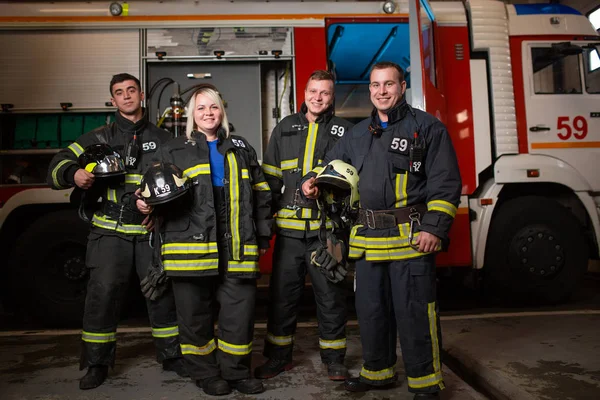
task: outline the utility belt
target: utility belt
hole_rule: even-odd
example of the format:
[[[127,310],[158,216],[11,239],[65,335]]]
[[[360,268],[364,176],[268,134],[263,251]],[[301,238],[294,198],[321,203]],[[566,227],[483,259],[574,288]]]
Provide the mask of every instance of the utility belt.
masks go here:
[[[407,223],[416,223],[420,224],[421,217],[427,210],[427,206],[424,204],[417,204],[412,206],[389,210],[380,210],[360,209],[358,218],[356,224],[364,225],[371,229],[384,229],[396,227],[397,225]]]
[[[111,219],[116,220],[119,225],[127,224],[130,225],[140,225],[147,216],[131,209],[126,205],[119,205],[113,202],[109,201],[104,201],[102,207],[102,211],[105,216]]]
[[[296,210],[300,208],[306,208],[311,209],[318,210],[318,206],[316,200],[310,199],[305,199],[300,192],[300,189],[292,189],[286,187],[281,197],[280,203],[282,208],[284,207],[289,209]]]

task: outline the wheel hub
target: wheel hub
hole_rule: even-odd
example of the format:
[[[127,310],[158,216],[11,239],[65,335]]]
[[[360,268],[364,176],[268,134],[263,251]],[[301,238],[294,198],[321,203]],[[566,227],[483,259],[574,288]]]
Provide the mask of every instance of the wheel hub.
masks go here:
[[[511,265],[517,268],[523,272],[539,279],[546,279],[551,278],[559,273],[564,267],[565,258],[564,253],[564,247],[559,238],[553,231],[546,226],[540,225],[533,225],[521,229],[515,236],[511,244]]]
[[[71,281],[77,281],[82,279],[86,277],[87,272],[86,268],[85,263],[80,256],[72,256],[65,260],[63,267],[63,271],[66,278]]]

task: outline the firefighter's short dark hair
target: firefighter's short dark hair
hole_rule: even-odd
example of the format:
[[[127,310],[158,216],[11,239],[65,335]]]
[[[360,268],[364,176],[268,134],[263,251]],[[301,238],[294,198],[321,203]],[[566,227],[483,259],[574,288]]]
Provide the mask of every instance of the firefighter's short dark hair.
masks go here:
[[[308,86],[308,82],[312,80],[320,81],[324,80],[328,80],[332,82],[332,84],[335,84],[334,78],[332,74],[329,72],[325,70],[315,70],[309,77],[307,81],[306,87]]]
[[[375,70],[385,69],[389,68],[393,68],[397,70],[399,75],[399,82],[403,82],[405,80],[404,76],[404,72],[402,68],[397,64],[393,62],[389,61],[380,61],[373,65],[372,70],[371,68],[371,73]]]
[[[112,97],[113,93],[112,90],[114,85],[128,80],[133,80],[136,84],[139,90],[141,91],[141,84],[139,80],[139,79],[132,75],[127,73],[120,73],[113,76],[110,82],[109,90]]]

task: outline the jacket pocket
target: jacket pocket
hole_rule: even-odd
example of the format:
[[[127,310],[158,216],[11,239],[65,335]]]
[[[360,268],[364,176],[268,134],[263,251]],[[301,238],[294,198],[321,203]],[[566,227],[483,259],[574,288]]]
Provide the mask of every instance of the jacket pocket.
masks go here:
[[[391,164],[393,172],[397,174],[403,174],[408,171],[409,171],[410,163],[408,156],[397,154],[389,154],[388,156]]]

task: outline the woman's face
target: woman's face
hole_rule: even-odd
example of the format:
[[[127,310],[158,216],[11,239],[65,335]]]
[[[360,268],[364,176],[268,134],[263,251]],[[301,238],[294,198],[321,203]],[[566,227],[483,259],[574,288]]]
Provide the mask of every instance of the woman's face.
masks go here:
[[[222,112],[218,105],[208,97],[200,93],[196,95],[196,102],[194,112],[193,114],[195,123],[198,130],[206,134],[215,134],[220,126],[222,121]]]

